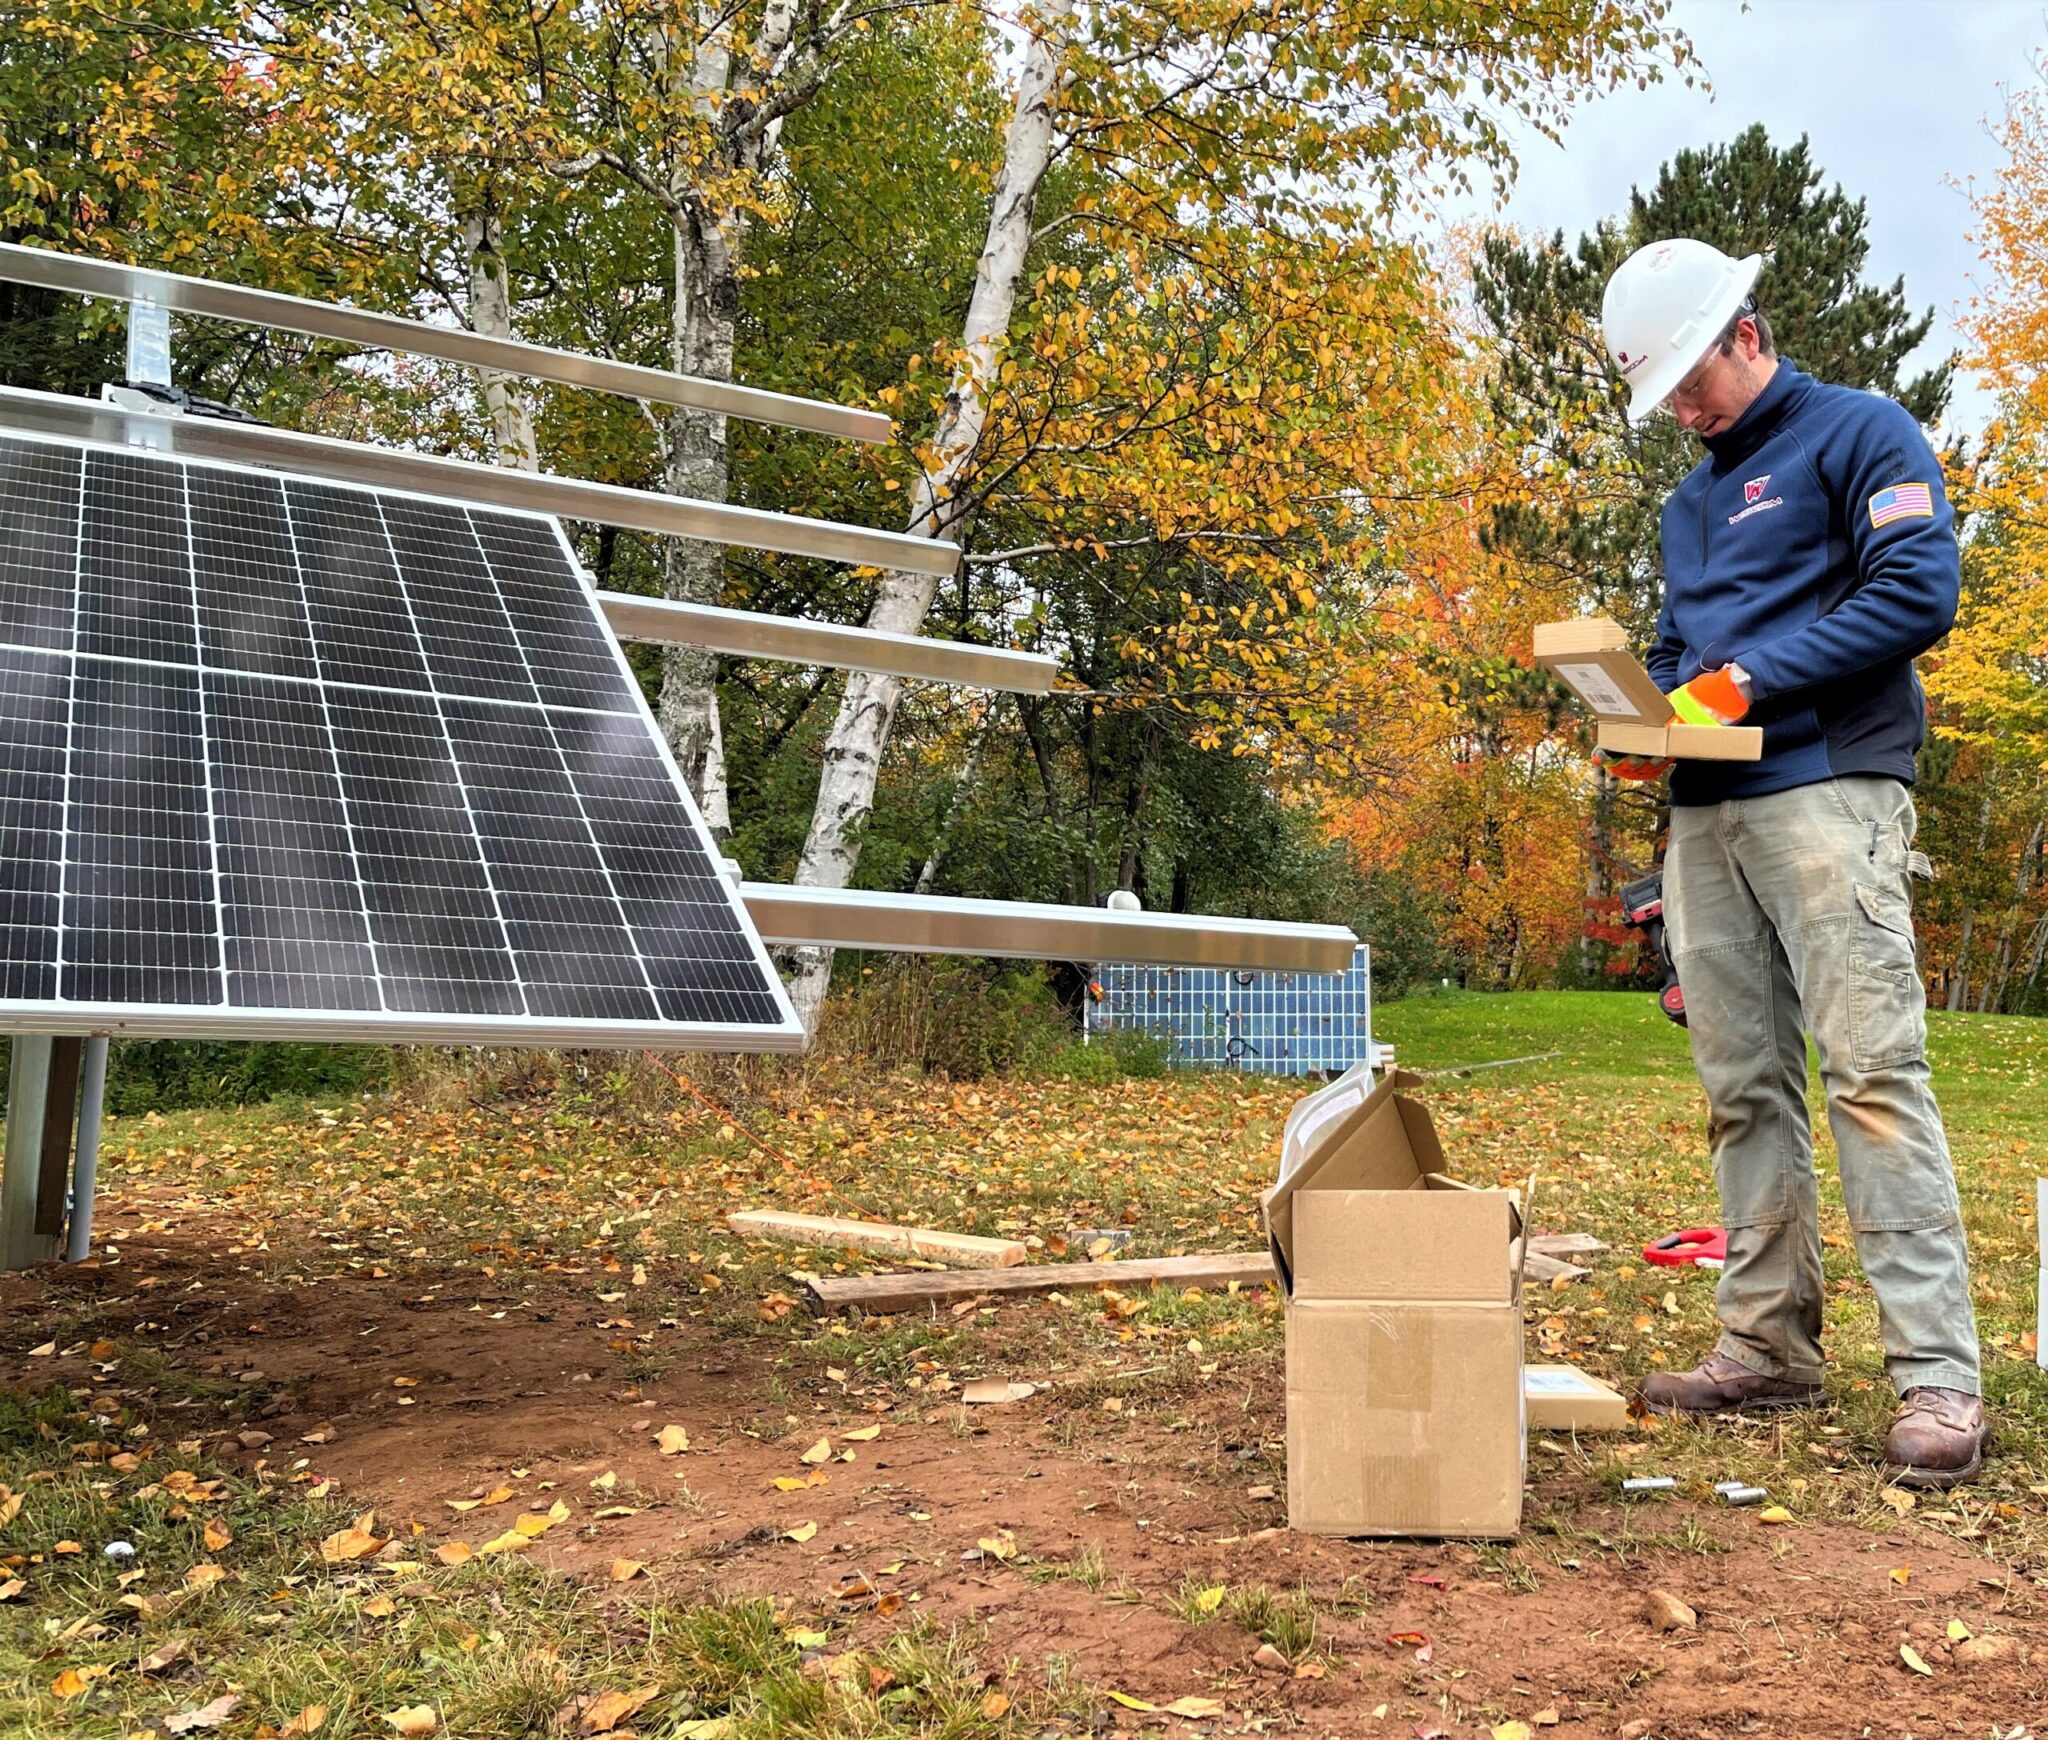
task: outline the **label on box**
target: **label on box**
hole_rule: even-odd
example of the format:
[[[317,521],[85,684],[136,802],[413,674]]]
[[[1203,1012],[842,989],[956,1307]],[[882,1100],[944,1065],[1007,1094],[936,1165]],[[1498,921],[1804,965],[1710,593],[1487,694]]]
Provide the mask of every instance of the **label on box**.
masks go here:
[[[1606,1393],[1602,1387],[1584,1374],[1572,1369],[1528,1367],[1524,1373],[1524,1395],[1570,1395],[1599,1396]]]
[[[1643,718],[1641,711],[1625,694],[1602,667],[1596,664],[1560,663],[1553,667],[1557,676],[1564,681],[1599,714]]]
[[[1286,1133],[1290,1138],[1290,1160],[1308,1152],[1314,1147],[1316,1138],[1323,1129],[1355,1111],[1367,1098],[1373,1086],[1369,1072],[1362,1072],[1356,1081],[1339,1080],[1303,1105],[1293,1128]]]

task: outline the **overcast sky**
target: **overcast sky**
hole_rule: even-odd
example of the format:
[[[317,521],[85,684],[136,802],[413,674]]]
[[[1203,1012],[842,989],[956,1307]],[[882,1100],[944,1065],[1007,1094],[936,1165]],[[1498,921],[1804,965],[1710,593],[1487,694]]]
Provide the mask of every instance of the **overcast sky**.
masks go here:
[[[1544,233],[1562,226],[1569,239],[1623,208],[1631,185],[1653,183],[1659,165],[1680,149],[1724,142],[1759,120],[1776,143],[1809,136],[1813,160],[1828,179],[1868,202],[1871,254],[1866,274],[1884,284],[1903,274],[1909,307],[1936,310],[1936,324],[1917,362],[1937,361],[1958,344],[1952,321],[1976,266],[1967,201],[1945,178],[1994,179],[2003,158],[1985,125],[2002,107],[2001,87],[2028,82],[2032,54],[2048,46],[2048,0],[1747,0],[1677,0],[1672,19],[1693,41],[1713,86],[1712,95],[1668,81],[1645,92],[1630,87],[1579,109],[1559,147],[1535,137],[1522,148],[1520,177],[1504,211],[1509,222]],[[1988,398],[1972,381],[1959,377],[1947,420],[1955,427],[1975,430],[1988,415]]]

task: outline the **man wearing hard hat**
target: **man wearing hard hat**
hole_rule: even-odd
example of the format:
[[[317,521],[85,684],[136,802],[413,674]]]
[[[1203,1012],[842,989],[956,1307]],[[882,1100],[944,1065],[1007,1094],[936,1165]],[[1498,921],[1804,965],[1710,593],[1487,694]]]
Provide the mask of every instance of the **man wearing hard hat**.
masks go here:
[[[1848,1219],[1880,1313],[1887,1371],[1902,1400],[1884,1446],[1888,1474],[1902,1485],[1949,1486],[1979,1472],[1988,1436],[1956,1178],[1930,1083],[1910,899],[1916,820],[1910,796],[1925,709],[1912,661],[1951,627],[1959,594],[1958,545],[1937,459],[1909,412],[1881,395],[1819,383],[1776,355],[1769,323],[1752,296],[1763,258],[1732,259],[1700,241],[1677,239],[1641,248],[1608,281],[1603,333],[1638,423],[1666,407],[1707,451],[1662,509],[1663,607],[1647,666],[1683,721],[1763,726],[1761,761],[1615,764],[1624,777],[1671,775],[1672,822],[1665,871],[1665,907],[1703,1088],[1728,1249],[1716,1299],[1723,1330],[1717,1351],[1689,1372],[1654,1374],[1642,1388],[1649,1405],[1698,1413],[1811,1405],[1823,1396],[1823,1267],[1806,1093],[1806,1035],[1819,1051]]]

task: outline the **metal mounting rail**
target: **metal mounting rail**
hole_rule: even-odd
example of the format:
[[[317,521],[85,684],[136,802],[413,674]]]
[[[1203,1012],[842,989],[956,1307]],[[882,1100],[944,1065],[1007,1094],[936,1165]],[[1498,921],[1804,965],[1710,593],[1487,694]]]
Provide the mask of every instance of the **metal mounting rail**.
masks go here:
[[[1058,662],[1044,655],[812,621],[785,618],[601,590],[595,595],[613,632],[621,639],[702,647],[723,654],[882,673],[991,691],[1046,693],[1054,687]]]
[[[331,303],[13,244],[0,244],[0,279],[97,297],[157,303],[173,311],[389,349],[632,398],[705,410],[750,421],[874,443],[892,438],[893,421],[883,414],[620,362]]]
[[[176,457],[270,467],[373,487],[405,490],[516,510],[586,520],[741,547],[939,576],[953,574],[961,552],[948,542],[416,453],[249,424],[185,415],[165,415],[62,395],[0,387],[0,427],[110,443],[135,442]]]
[[[763,941],[772,945],[804,945],[1089,962],[1103,961],[1337,974],[1350,968],[1358,938],[1340,925],[1290,923],[1179,914],[741,882],[739,892]]]

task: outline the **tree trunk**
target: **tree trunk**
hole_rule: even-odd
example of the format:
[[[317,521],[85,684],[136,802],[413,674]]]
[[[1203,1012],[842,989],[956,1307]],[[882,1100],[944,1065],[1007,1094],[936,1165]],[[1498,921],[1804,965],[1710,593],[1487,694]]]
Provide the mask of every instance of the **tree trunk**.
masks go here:
[[[1600,957],[1605,947],[1591,932],[1601,903],[1609,893],[1613,824],[1613,781],[1596,762],[1594,796],[1589,824],[1587,861],[1584,884],[1585,904],[1579,940],[1580,973],[1582,984],[1589,986],[1605,979],[1605,960]]]
[[[931,847],[914,885],[914,892],[920,895],[928,894],[933,886],[955,828],[973,798],[983,751],[995,729],[1000,709],[1000,696],[989,707],[974,735],[958,781]]]
[[[738,253],[743,218],[728,206],[713,206],[700,195],[688,170],[681,170],[669,185],[673,248],[671,366],[678,372],[722,381],[732,379],[738,306]],[[715,838],[730,831],[716,686],[717,656],[701,648],[671,645],[663,651],[658,723]],[[721,503],[728,497],[729,473],[726,417],[716,413],[676,406],[662,416],[664,491]],[[686,69],[689,102],[701,114],[716,114],[730,87],[733,57],[731,16],[705,0],[696,9],[696,44]],[[707,540],[671,538],[664,545],[664,595],[673,600],[715,606],[721,601],[725,569],[724,546]]]
[[[2048,817],[2036,821],[2020,854],[2016,868],[2014,901],[2002,928],[1994,972],[1987,978],[1986,995],[1979,1009],[2002,1013],[2008,1009],[2007,997],[2017,956],[2019,927],[2022,923],[2032,890],[2034,867],[2042,848],[2044,833],[2048,833]]]
[[[1950,975],[1945,1006],[1947,1012],[1954,1013],[1961,1009],[1967,994],[1967,976],[1968,960],[1974,922],[1974,910],[1966,908],[1962,919],[1955,961]]]
[[[731,379],[737,314],[737,282],[728,224],[713,220],[679,225],[675,234],[672,364],[677,371],[722,380]],[[672,645],[664,650],[658,721],[681,770],[715,834],[729,830],[729,818],[712,820],[713,798],[723,808],[725,785],[716,689],[717,656],[702,648]],[[664,417],[664,489],[671,494],[724,502],[729,481],[726,419],[717,413],[677,407]],[[671,599],[716,606],[721,600],[725,567],[724,546],[707,540],[670,538],[664,548],[664,594]]]
[[[1968,963],[1975,918],[1974,907],[1967,907],[1964,913],[1960,932],[1954,973],[1949,986],[1946,1009],[1953,1013],[1966,1007],[1968,995]],[[1993,794],[1987,789],[1980,806],[1980,825],[1975,861],[1981,865],[1988,845],[1993,806]]]
[[[2029,1009],[2043,970],[2044,959],[2048,959],[2048,915],[2044,915],[2035,925],[2028,948],[2027,976],[2024,988],[2015,1002],[2016,1009]]]
[[[470,325],[477,333],[511,339],[515,336],[498,215],[481,193],[475,205],[460,218],[467,263]],[[477,370],[492,424],[493,450],[499,465],[530,471],[539,471],[537,439],[518,378],[496,370]]]
[[[1026,50],[957,363],[923,473],[915,486],[907,528],[912,534],[960,540],[965,478],[986,425],[989,389],[1026,266],[1036,197],[1052,154],[1054,101],[1075,0],[1050,0]],[[842,702],[824,749],[819,794],[794,879],[800,885],[844,888],[852,876],[903,684],[892,675],[850,673]],[[917,633],[937,591],[934,577],[891,571],[883,576],[866,625],[892,633]],[[789,956],[792,998],[807,1026],[814,1029],[829,980],[831,950],[803,948]]]
[[[1141,861],[1142,835],[1140,823],[1152,778],[1159,764],[1161,749],[1158,733],[1147,727],[1138,774],[1127,792],[1121,831],[1122,837],[1116,885],[1122,890],[1136,892]]]

